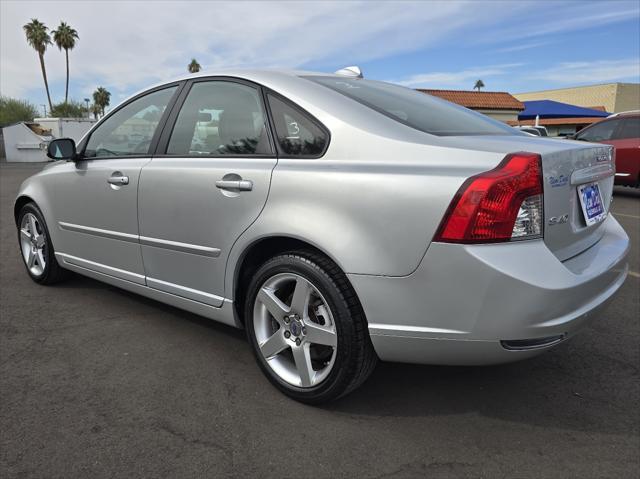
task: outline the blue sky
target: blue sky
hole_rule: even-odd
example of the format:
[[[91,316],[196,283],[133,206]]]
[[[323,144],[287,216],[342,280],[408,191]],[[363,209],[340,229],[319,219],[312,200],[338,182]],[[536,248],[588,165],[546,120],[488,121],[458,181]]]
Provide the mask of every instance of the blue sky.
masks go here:
[[[195,56],[205,69],[240,67],[294,68],[329,71],[357,63],[363,70],[366,77],[400,83],[412,87],[471,89],[478,78],[483,79],[487,90],[518,92],[615,81],[640,82],[640,1],[555,1],[508,1],[332,2],[328,1],[298,2],[112,1],[5,1],[0,2],[0,93],[42,104],[46,99],[36,53],[26,45],[21,26],[36,17],[54,29],[62,19],[78,30],[81,39],[70,57],[71,74],[70,97],[82,100],[101,84],[113,93],[113,105],[145,86],[183,74],[190,59]],[[45,57],[54,102],[64,99],[64,54],[50,46]]]

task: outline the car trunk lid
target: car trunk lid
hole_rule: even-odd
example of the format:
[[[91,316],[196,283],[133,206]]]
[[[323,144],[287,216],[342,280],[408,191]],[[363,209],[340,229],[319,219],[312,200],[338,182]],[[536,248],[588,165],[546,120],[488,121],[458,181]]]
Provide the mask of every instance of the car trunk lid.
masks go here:
[[[542,162],[544,199],[544,243],[562,262],[582,252],[598,241],[604,233],[602,226],[610,208],[615,170],[613,146],[549,138],[539,138],[522,135],[510,135],[508,136],[489,136],[449,137],[448,140],[457,147],[464,149],[497,152],[500,159],[508,154],[520,151],[540,154]],[[586,219],[580,199],[580,191],[590,185],[596,185],[602,202],[603,215],[590,225]],[[597,191],[595,187],[590,189],[591,196]]]
[[[546,153],[542,155],[544,182],[544,204],[545,220],[544,239],[546,244],[560,260],[566,260],[580,253],[598,241],[604,232],[602,226],[608,213],[611,202],[615,170],[613,148],[607,145],[590,145],[584,147]],[[602,203],[602,214],[598,215],[600,199]]]

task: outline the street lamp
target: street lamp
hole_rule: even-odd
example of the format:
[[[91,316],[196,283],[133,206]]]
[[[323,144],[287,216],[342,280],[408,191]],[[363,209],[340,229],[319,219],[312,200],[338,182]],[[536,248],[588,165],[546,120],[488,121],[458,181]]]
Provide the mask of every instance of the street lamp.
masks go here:
[[[86,102],[87,118],[90,118],[89,105],[90,98],[85,98],[84,101]]]

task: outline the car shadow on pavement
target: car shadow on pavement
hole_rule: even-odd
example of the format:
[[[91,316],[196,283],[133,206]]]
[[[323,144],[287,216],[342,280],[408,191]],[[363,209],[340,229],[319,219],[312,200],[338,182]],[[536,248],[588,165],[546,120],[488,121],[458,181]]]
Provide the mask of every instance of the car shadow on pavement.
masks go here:
[[[352,417],[372,418],[390,416],[413,417],[468,414],[479,415],[541,427],[597,432],[618,433],[622,430],[637,428],[637,421],[633,421],[634,400],[632,396],[613,394],[597,379],[600,374],[606,376],[608,371],[593,372],[593,368],[609,369],[612,365],[608,358],[595,358],[602,364],[583,365],[587,344],[574,337],[575,344],[565,344],[536,358],[504,365],[475,367],[426,366],[405,364],[380,363],[374,373],[363,386],[349,395],[325,407],[329,410],[345,413]],[[626,364],[614,376],[627,376],[619,381],[629,384],[629,376],[638,376],[638,368]],[[614,384],[616,378],[609,378]]]
[[[615,196],[620,196],[634,198],[640,198],[640,188],[635,188],[620,186],[615,186],[613,192]]]
[[[358,389],[347,396],[318,408],[327,412],[342,415],[354,420],[374,420],[387,417],[413,417],[477,415],[538,427],[617,434],[622,430],[637,429],[638,425],[631,415],[636,401],[627,385],[638,384],[638,367],[616,358],[614,353],[605,348],[615,346],[599,340],[597,331],[585,331],[581,335],[536,358],[504,365],[477,367],[428,366],[380,362],[371,377]],[[233,357],[246,340],[243,331],[88,278],[75,275],[67,282],[56,286],[60,288],[104,290],[106,296],[119,295],[145,311],[145,316],[155,318],[154,310],[171,314],[175,334],[180,334],[182,320],[212,332],[211,346],[226,349],[217,353]],[[261,396],[271,386],[266,380],[256,382],[248,387]],[[305,409],[309,406],[293,403],[293,407]],[[233,374],[230,370],[227,375],[233,382]],[[243,382],[244,378],[238,377],[236,382]],[[251,351],[246,343],[247,356]]]

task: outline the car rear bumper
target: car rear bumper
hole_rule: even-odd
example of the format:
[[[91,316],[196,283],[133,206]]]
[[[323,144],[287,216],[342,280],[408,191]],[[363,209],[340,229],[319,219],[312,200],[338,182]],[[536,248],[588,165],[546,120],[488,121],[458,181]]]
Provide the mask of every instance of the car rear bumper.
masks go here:
[[[478,365],[515,361],[536,355],[569,338],[591,320],[595,318],[625,280],[628,268],[626,259],[629,243],[626,233],[613,217],[609,216],[603,226],[606,230],[602,238],[587,250],[561,263],[541,240],[489,245],[465,245],[433,243],[415,272],[406,277],[391,277],[349,274],[349,278],[361,301],[368,319],[370,335],[375,349],[382,360],[431,364],[455,364]]]

